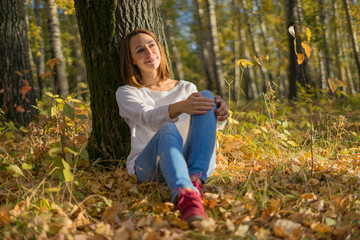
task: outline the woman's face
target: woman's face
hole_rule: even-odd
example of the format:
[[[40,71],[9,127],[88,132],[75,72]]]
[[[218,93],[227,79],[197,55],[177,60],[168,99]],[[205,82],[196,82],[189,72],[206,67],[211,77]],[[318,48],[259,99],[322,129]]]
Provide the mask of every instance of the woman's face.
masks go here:
[[[140,70],[142,73],[149,72],[153,72],[157,70],[160,65],[161,58],[160,51],[154,39],[150,36],[146,34],[141,33],[134,36],[130,39],[130,49],[133,60],[135,64]]]

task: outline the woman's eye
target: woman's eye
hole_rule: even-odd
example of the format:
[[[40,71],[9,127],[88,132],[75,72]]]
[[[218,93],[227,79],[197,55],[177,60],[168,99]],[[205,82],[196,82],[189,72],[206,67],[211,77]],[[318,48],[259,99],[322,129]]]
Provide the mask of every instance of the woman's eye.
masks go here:
[[[138,53],[142,53],[144,50],[145,49],[140,49],[136,52]]]

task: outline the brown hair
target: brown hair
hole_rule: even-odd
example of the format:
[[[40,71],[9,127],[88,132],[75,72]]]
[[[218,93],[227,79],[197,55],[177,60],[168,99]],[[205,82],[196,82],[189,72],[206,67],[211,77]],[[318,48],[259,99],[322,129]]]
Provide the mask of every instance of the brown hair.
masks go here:
[[[170,77],[170,72],[165,53],[163,49],[157,39],[155,35],[149,31],[144,29],[135,29],[126,36],[123,42],[122,46],[121,67],[121,71],[122,77],[126,84],[139,88],[143,87],[141,80],[142,79],[140,70],[137,66],[133,64],[133,61],[130,48],[130,41],[132,37],[141,34],[146,34],[152,37],[155,41],[159,49],[161,58],[160,64],[157,70],[158,78],[159,76],[160,81],[164,81]]]

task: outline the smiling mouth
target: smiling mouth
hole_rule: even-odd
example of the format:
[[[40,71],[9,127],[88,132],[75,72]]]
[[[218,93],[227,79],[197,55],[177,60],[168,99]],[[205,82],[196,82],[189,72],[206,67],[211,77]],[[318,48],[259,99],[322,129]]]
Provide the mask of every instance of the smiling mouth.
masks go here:
[[[146,63],[150,63],[154,62],[157,58],[156,57],[151,59],[150,59],[144,62]]]

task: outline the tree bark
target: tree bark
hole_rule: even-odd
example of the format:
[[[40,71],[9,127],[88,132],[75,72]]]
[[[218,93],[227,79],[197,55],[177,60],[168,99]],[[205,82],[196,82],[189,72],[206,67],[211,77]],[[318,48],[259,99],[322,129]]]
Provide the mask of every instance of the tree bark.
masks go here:
[[[325,23],[324,2],[323,0],[319,0],[318,2],[319,4],[318,9],[319,7],[319,15],[317,16],[319,23],[320,28],[321,26],[320,35],[320,39],[319,53],[321,70],[321,89],[325,89],[327,85],[327,79],[331,77],[330,64],[330,57],[329,53],[330,53],[328,44],[327,35],[326,33],[327,29]]]
[[[45,86],[44,81],[40,75],[44,73],[45,71],[45,59],[43,31],[40,32],[41,41],[38,41],[38,46],[39,46],[35,54],[35,63],[37,67],[37,71],[36,71],[40,97],[42,96],[41,95],[45,94]],[[42,30],[43,22],[41,14],[40,1],[41,0],[34,0],[34,9],[35,21],[37,25]]]
[[[300,75],[300,70],[299,66],[297,62],[297,57],[294,51],[294,39],[292,35],[287,31],[289,48],[289,78],[288,76],[289,82],[289,93],[288,97],[289,99],[293,99],[297,97],[297,86],[296,84],[299,80],[301,76]],[[286,23],[286,30],[291,26],[295,25],[296,21],[295,22],[296,0],[284,0],[284,4]]]
[[[245,0],[241,0],[242,5],[244,12],[244,17],[245,23],[247,26],[247,28],[249,36],[255,56],[260,57],[260,49],[257,36],[256,35],[254,32],[254,27],[249,18],[249,12],[246,1]],[[270,82],[268,73],[266,68],[262,66],[260,66],[260,71],[263,81],[263,83],[262,88],[264,92],[267,92],[267,88],[269,83]]]
[[[34,110],[31,106],[36,104],[35,101],[33,87],[33,80],[31,76],[31,72],[29,58],[29,51],[27,27],[25,16],[24,1],[18,0],[2,0],[0,3],[0,74],[0,107],[5,113],[6,120],[13,121],[18,126],[25,126],[29,124],[32,119],[34,114]]]
[[[168,35],[168,39],[169,39],[172,52],[174,57],[177,75],[177,78],[183,80],[185,79],[182,61],[181,54],[177,46],[173,32],[173,24],[171,20],[166,20],[166,26]]]
[[[54,85],[55,89],[53,89],[54,93],[60,94],[61,96],[66,97],[69,93],[69,89],[68,78],[66,70],[66,65],[63,54],[62,49],[61,38],[60,25],[58,17],[57,6],[55,0],[45,0],[46,11],[47,15],[50,46],[51,50],[52,58],[57,58],[59,61],[59,63],[55,65],[55,83]]]
[[[215,75],[211,66],[211,61],[210,54],[207,47],[207,33],[204,21],[205,17],[204,11],[203,9],[201,0],[194,0],[193,2],[195,10],[195,18],[198,25],[199,30],[198,31],[198,43],[199,53],[201,60],[201,62],[202,70],[205,76],[207,89],[211,91],[215,90],[214,89],[214,85],[213,82],[215,82]]]
[[[112,158],[119,159],[124,159],[127,155],[130,148],[130,132],[128,127],[124,120],[120,118],[119,109],[116,102],[115,93],[118,87],[123,85],[120,68],[121,50],[122,41],[128,33],[137,28],[142,28],[147,29],[154,33],[164,45],[165,41],[163,24],[161,19],[159,6],[157,1],[149,0],[131,0],[113,1],[109,0],[99,1],[89,1],[75,0],[75,7],[80,31],[90,93],[90,98],[92,114],[92,132],[88,144],[88,152],[91,160]]]
[[[342,0],[344,6],[347,22],[347,27],[348,33],[350,36],[351,43],[352,47],[352,51],[357,68],[359,80],[359,86],[360,84],[360,65],[359,48],[356,33],[353,28],[352,20],[351,17],[349,4],[349,0]]]
[[[223,76],[222,65],[219,50],[219,46],[217,30],[216,16],[215,9],[215,4],[213,0],[206,0],[206,3],[208,15],[208,24],[210,35],[211,49],[210,49],[213,61],[213,66],[215,74],[215,80],[216,84],[217,92],[219,95],[224,96],[225,90],[225,82]]]
[[[28,40],[28,43],[29,59],[31,71],[33,80],[36,79],[36,65],[34,61],[33,54],[32,56],[32,51],[30,45]],[[24,8],[26,24],[28,30],[30,29],[29,20],[29,0],[24,0]],[[38,88],[37,90],[35,83],[34,86],[34,94],[37,98],[39,97]]]

